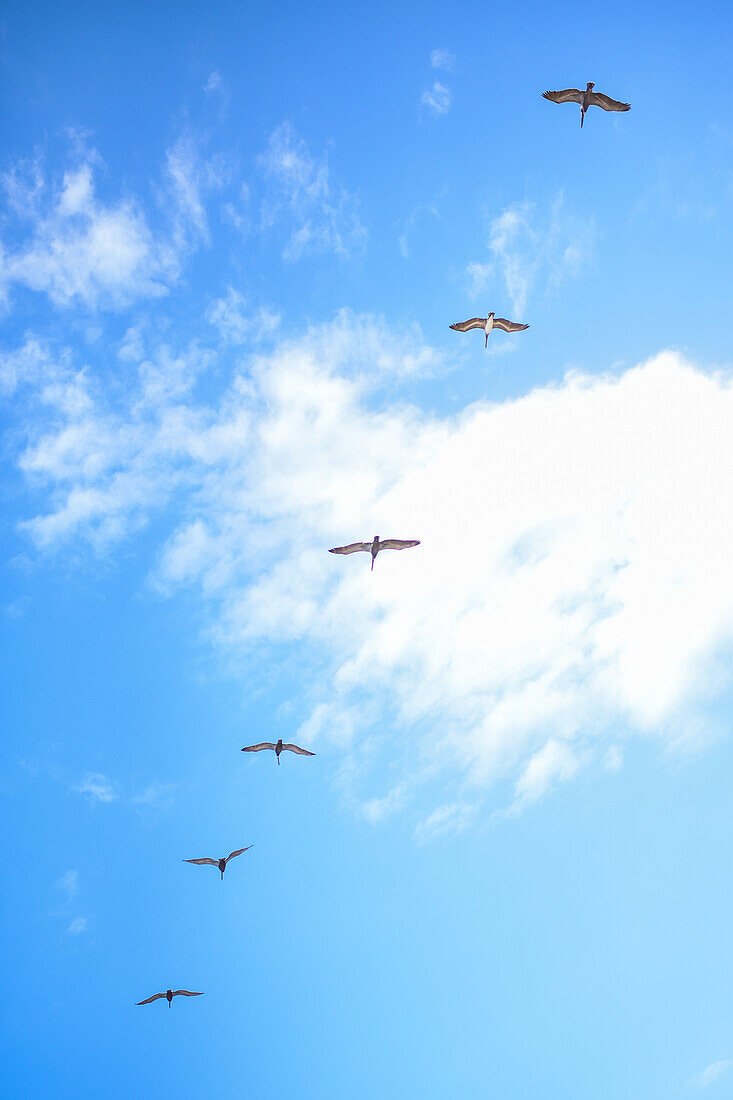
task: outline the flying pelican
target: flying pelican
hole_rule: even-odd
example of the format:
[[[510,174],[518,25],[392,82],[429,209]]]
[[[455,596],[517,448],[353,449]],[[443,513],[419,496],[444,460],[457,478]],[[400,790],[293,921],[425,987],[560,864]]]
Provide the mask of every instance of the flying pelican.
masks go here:
[[[292,743],[283,743],[282,739],[278,739],[277,743],[265,742],[242,748],[242,752],[256,752],[264,750],[273,750],[276,755],[278,766],[280,763],[280,754],[286,750],[302,755],[314,756],[316,754]]]
[[[370,569],[373,571],[375,559],[379,552],[386,549],[400,550],[420,545],[420,540],[407,540],[391,539],[381,540],[377,534],[371,542],[360,542],[330,549],[329,553],[340,554],[350,554],[361,551],[370,552],[372,560]]]
[[[184,861],[192,864],[201,865],[208,865],[217,866],[221,873],[221,880],[223,881],[224,872],[229,861],[239,855],[250,849],[252,845],[232,852],[226,857],[219,859],[208,858],[190,859]]]
[[[593,90],[596,85],[592,82],[588,82],[585,91],[578,89],[571,88],[555,91],[545,91],[542,96],[550,101],[557,103],[575,102],[581,105],[581,120],[580,124],[582,129],[585,114],[589,107],[593,105],[601,107],[604,111],[625,112],[631,109],[631,104],[615,100],[601,93],[595,93]]]
[[[487,347],[489,335],[493,328],[497,328],[507,332],[515,332],[527,329],[529,325],[512,322],[505,319],[496,317],[494,312],[490,312],[487,318],[480,318],[476,317],[463,322],[457,323],[450,325],[450,329],[462,332],[466,332],[472,329],[482,329],[485,334],[485,348]]]
[[[143,1005],[148,1004],[160,998],[166,998],[170,1007],[173,997],[177,995],[182,995],[188,997],[196,997],[204,994],[199,992],[193,992],[182,989],[173,991],[169,989],[165,992],[158,993],[140,1002],[136,1002],[136,1005]]]

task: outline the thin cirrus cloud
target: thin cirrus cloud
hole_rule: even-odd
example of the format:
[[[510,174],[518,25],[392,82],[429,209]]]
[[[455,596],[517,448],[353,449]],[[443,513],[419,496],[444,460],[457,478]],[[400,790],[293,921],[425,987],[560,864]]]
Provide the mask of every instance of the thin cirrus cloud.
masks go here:
[[[252,357],[246,376],[236,374],[222,400],[208,406],[158,387],[158,405],[145,405],[135,387],[113,412],[102,392],[72,401],[63,389],[81,385],[73,375],[38,407],[32,391],[25,396],[29,419],[40,417],[18,462],[46,494],[47,508],[24,526],[31,539],[48,552],[85,540],[107,556],[152,512],[156,502],[175,500],[175,521],[159,553],[153,580],[164,593],[192,585],[207,598],[218,644],[260,655],[263,676],[272,651],[284,646],[321,669],[315,685],[295,701],[304,742],[338,745],[345,791],[371,821],[410,811],[421,839],[467,827],[490,790],[508,812],[518,812],[591,767],[620,768],[624,737],[653,736],[668,746],[699,745],[715,733],[708,707],[732,685],[724,657],[733,638],[733,593],[728,582],[733,533],[718,503],[733,493],[733,475],[728,460],[733,391],[727,374],[706,372],[676,353],[664,352],[617,376],[568,375],[562,382],[501,403],[477,402],[451,417],[428,415],[398,399],[401,377],[447,368],[431,348],[373,318],[345,314]],[[334,560],[324,551],[336,542],[372,536],[374,532],[423,539],[410,555],[381,556],[373,575],[356,559]],[[97,775],[83,780],[85,796],[107,798],[115,786]],[[98,441],[99,459],[89,464],[89,446],[61,447],[66,437]]]
[[[487,246],[491,257],[489,261],[473,261],[467,265],[466,272],[471,279],[470,294],[475,298],[488,293],[489,289],[500,286],[518,320],[524,315],[531,292],[538,288],[546,292],[566,279],[576,276],[592,257],[595,232],[593,222],[576,215],[567,208],[563,194],[559,193],[546,210],[539,209],[535,203],[525,202],[511,205],[489,221]]]
[[[727,1071],[731,1064],[731,1060],[721,1060],[711,1064],[690,1080],[689,1085],[699,1089],[704,1088],[712,1084],[716,1081]]]
[[[452,102],[452,94],[450,89],[439,81],[435,81],[430,89],[426,89],[422,94],[420,104],[436,115],[443,115],[449,112]]]
[[[268,184],[268,193],[261,205],[261,221],[263,230],[275,229],[288,235],[281,250],[285,262],[295,262],[307,253],[330,252],[345,257],[358,253],[366,246],[367,232],[359,217],[358,202],[333,176],[326,156],[314,156],[305,140],[298,135],[290,123],[286,122],[276,128],[270,136],[267,148],[257,160]]]
[[[432,51],[430,56],[431,66],[436,69],[452,72],[455,64],[455,54],[450,50],[446,48],[437,48]]]

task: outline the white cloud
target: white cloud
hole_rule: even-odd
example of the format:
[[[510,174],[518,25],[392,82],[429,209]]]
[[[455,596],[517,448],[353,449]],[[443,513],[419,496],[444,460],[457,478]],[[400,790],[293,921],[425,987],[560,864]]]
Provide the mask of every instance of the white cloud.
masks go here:
[[[143,297],[161,297],[178,277],[184,254],[200,242],[209,240],[204,198],[208,192],[221,186],[227,177],[227,166],[221,157],[205,161],[191,136],[178,139],[167,151],[161,204],[164,208],[163,227],[153,231],[140,199],[130,196],[107,202],[98,196],[98,178],[105,167],[98,154],[77,141],[76,163],[63,173],[61,182],[44,176],[40,161],[17,166],[2,177],[8,206],[28,227],[24,237],[19,227],[15,244],[0,244],[0,294],[6,298],[9,286],[20,285],[48,295],[55,305],[65,307],[80,303],[91,308],[120,309]]]
[[[435,113],[440,115],[445,114],[450,110],[452,99],[452,94],[450,89],[439,82],[435,81],[431,89],[424,91],[421,97],[421,104]]]
[[[479,792],[503,782],[514,788],[513,808],[521,808],[588,767],[620,767],[619,734],[642,733],[671,744],[703,737],[708,704],[731,687],[728,657],[733,639],[733,593],[729,578],[733,532],[721,503],[733,495],[729,424],[733,418],[733,391],[728,375],[707,373],[668,351],[618,376],[569,375],[561,382],[502,403],[477,402],[451,417],[434,417],[404,404],[393,392],[402,376],[441,368],[417,333],[394,333],[375,319],[347,314],[251,358],[218,402],[199,406],[191,389],[160,386],[145,404],[145,374],[113,416],[82,375],[54,391],[54,423],[41,430],[19,461],[49,487],[48,506],[26,529],[44,547],[81,535],[106,552],[154,508],[178,494],[175,525],[159,556],[155,578],[163,589],[196,584],[211,601],[218,642],[259,655],[263,675],[271,674],[273,647],[293,644],[308,668],[318,667],[307,696],[295,701],[305,743],[338,743],[346,760],[344,782],[373,821],[412,804],[424,784],[434,788],[433,808],[419,811],[425,835],[462,818],[456,807],[478,806]],[[375,534],[423,539],[419,549],[380,556],[371,574],[366,557],[333,558],[327,547]],[[88,785],[106,791],[110,781],[92,776]]]
[[[79,886],[79,875],[77,870],[69,870],[62,875],[60,879],[56,882],[56,886],[65,893],[68,900],[72,900],[78,894]]]
[[[361,250],[366,242],[367,233],[359,218],[357,200],[333,179],[325,154],[320,160],[313,157],[306,142],[296,134],[291,124],[286,122],[280,125],[270,136],[266,152],[260,156],[259,163],[271,184],[271,193],[262,205],[262,226],[266,229],[284,222],[291,229],[282,254],[285,261],[294,262],[307,252],[333,252],[338,255],[347,256]]]
[[[143,295],[161,295],[176,266],[167,245],[153,237],[143,213],[131,198],[108,204],[96,198],[93,165],[90,160],[65,173],[60,188],[43,187],[45,201],[42,211],[34,211],[32,233],[29,241],[17,248],[5,251],[0,268],[0,285],[22,284],[34,290],[47,293],[55,304],[65,306],[79,300],[88,305],[120,305]]]
[[[425,842],[447,835],[455,835],[465,830],[472,820],[475,810],[474,806],[462,803],[458,803],[438,807],[422,822],[416,827],[416,836],[419,841]]]
[[[82,917],[75,917],[70,922],[67,931],[69,935],[78,935],[85,931],[86,931],[88,922],[86,918]]]
[[[432,51],[430,57],[432,68],[441,69],[452,72],[455,61],[455,54],[450,50],[446,48],[439,48]]]
[[[109,779],[101,773],[87,773],[84,777],[73,789],[78,792],[86,795],[91,803],[106,803],[117,800],[119,796]]]
[[[544,291],[551,289],[564,279],[578,274],[590,258],[593,249],[594,225],[567,211],[563,196],[559,194],[546,213],[539,211],[535,204],[527,202],[514,204],[490,221],[488,247],[492,255],[491,263],[471,262],[466,269],[472,281],[470,293],[474,297],[488,290],[497,276],[501,277],[516,320],[520,320],[525,312],[530,291],[540,282]]]
[[[204,86],[204,90],[208,93],[215,91],[221,91],[223,88],[223,81],[221,75],[218,71],[214,70],[209,75],[206,85]]]
[[[722,1060],[711,1064],[704,1069],[701,1073],[692,1078],[689,1084],[694,1087],[699,1088],[703,1088],[708,1086],[714,1082],[731,1066],[731,1060]]]
[[[224,341],[231,344],[243,344],[253,340],[262,340],[273,334],[279,326],[281,317],[264,307],[258,308],[254,313],[248,310],[246,300],[236,290],[229,288],[226,297],[213,301],[206,314],[207,321],[218,329]],[[2,377],[2,367],[0,363],[0,380]]]

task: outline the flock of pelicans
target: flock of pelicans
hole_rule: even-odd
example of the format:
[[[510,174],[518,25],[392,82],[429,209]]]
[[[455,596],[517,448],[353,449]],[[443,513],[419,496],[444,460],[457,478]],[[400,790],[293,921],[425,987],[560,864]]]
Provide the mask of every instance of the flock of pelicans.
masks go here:
[[[585,115],[590,106],[600,106],[604,111],[623,112],[630,110],[630,104],[615,100],[601,93],[594,92],[594,82],[588,82],[585,90],[571,88],[543,93],[543,98],[556,103],[578,103],[581,109],[580,125],[582,129]],[[344,555],[360,552],[370,553],[372,571],[378,554],[382,550],[400,550],[420,545],[420,540],[381,539],[375,535],[371,542],[359,542],[333,548],[328,552]],[[491,332],[495,328],[511,333],[527,329],[530,325],[513,322],[503,318],[496,317],[493,311],[484,318],[475,317],[449,326],[455,331],[464,332],[479,328],[485,333],[485,349]],[[306,756],[315,756],[313,752],[291,743],[285,743],[280,739],[276,742],[262,742],[245,747],[241,751],[245,752],[274,751],[279,766],[281,753],[287,751]],[[231,852],[228,856],[218,859],[207,857],[185,860],[188,864],[218,866],[223,881],[225,869],[231,860],[249,850],[252,845]],[[143,1005],[165,998],[170,1008],[174,996],[197,997],[204,994],[183,989],[169,990],[157,993],[137,1003]]]

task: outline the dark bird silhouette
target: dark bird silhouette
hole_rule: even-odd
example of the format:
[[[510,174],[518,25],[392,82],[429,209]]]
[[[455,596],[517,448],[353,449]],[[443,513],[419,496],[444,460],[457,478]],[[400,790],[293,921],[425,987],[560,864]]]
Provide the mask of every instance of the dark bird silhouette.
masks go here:
[[[374,567],[374,563],[379,552],[386,549],[399,550],[416,546],[420,544],[420,540],[408,540],[388,539],[380,541],[379,536],[374,536],[373,542],[360,542],[330,549],[329,552],[335,554],[350,554],[361,551],[372,553],[371,571]]]
[[[217,866],[221,873],[221,880],[223,881],[224,872],[229,861],[250,849],[252,845],[233,851],[226,857],[219,859],[207,858],[209,857],[184,860],[184,862],[199,865],[208,865]]]
[[[475,329],[482,329],[485,334],[485,348],[487,347],[489,335],[493,329],[497,328],[510,333],[528,329],[529,325],[509,321],[503,318],[497,318],[494,312],[490,312],[488,317],[482,318],[476,317],[463,322],[450,325],[450,329],[461,332],[465,332]]]
[[[620,112],[630,111],[631,104],[615,100],[601,93],[595,93],[593,90],[596,85],[592,82],[588,82],[585,91],[578,89],[571,88],[555,91],[545,91],[542,96],[550,101],[557,103],[575,102],[581,106],[581,120],[580,124],[582,129],[585,114],[590,106],[598,106],[605,111]]]
[[[183,989],[175,990],[169,989],[165,992],[158,993],[140,1002],[136,1002],[136,1005],[143,1005],[148,1004],[158,999],[166,998],[170,1008],[173,996],[182,995],[186,997],[198,997],[204,993],[187,991]]]
[[[284,751],[290,751],[302,755],[313,756],[316,754],[292,743],[283,743],[282,739],[278,739],[277,743],[265,742],[242,748],[242,752],[256,752],[264,750],[273,750],[276,755],[278,766],[280,763],[280,754]]]

